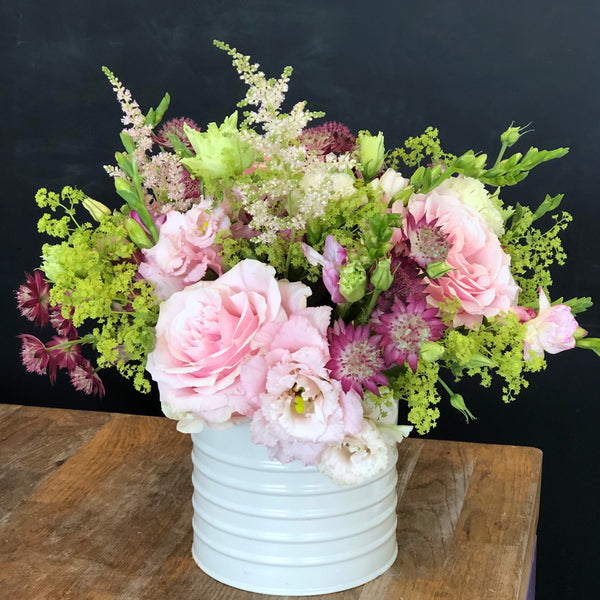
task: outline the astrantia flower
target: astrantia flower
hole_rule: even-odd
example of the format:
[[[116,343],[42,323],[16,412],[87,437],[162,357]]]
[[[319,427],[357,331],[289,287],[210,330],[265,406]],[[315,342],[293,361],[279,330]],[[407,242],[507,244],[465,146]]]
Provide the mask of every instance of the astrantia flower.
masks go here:
[[[52,326],[59,335],[72,340],[78,336],[76,328],[75,328],[71,319],[63,317],[61,307],[57,305],[58,306],[52,306],[49,311],[50,322]],[[73,314],[75,308],[71,307],[71,314]]]
[[[318,126],[305,129],[300,137],[300,141],[309,151],[313,151],[320,155],[325,155],[331,153],[344,154],[352,151],[356,144],[356,138],[346,126],[336,122],[328,122]]]
[[[428,219],[426,215],[417,221],[410,212],[406,220],[405,233],[409,243],[411,258],[420,266],[425,270],[431,262],[442,262],[446,260],[448,256],[448,252],[451,245],[447,235],[437,223],[438,218]]]
[[[73,341],[65,337],[53,336],[53,339],[47,344],[47,349],[50,356],[58,368],[64,368],[71,371],[78,365],[85,361],[81,354],[81,348],[79,344],[69,343]]]
[[[372,336],[369,327],[360,325],[355,327],[352,323],[347,325],[341,320],[335,322],[328,335],[331,358],[327,364],[333,378],[341,382],[343,392],[348,392],[352,388],[363,397],[363,387],[378,395],[378,385],[387,385],[388,381],[381,371],[385,367],[380,345],[381,335]]]
[[[37,326],[43,327],[48,324],[50,318],[49,311],[49,287],[40,270],[36,270],[33,275],[26,273],[26,282],[20,286],[16,294],[17,300],[17,305],[22,315]]]
[[[178,139],[192,152],[193,148],[184,130],[184,124],[197,131],[200,131],[200,127],[191,119],[182,117],[180,118],[173,119],[164,123],[156,135],[153,136],[153,141],[162,147],[168,149],[173,149],[173,144],[167,135],[170,134]]]
[[[81,391],[89,395],[92,394],[102,397],[105,395],[105,389],[103,384],[90,362],[84,359],[70,371],[70,378],[72,384],[76,390]]]
[[[33,335],[25,334],[21,334],[19,337],[22,343],[21,356],[23,364],[27,370],[32,373],[36,373],[41,375],[46,374],[50,359],[48,352],[43,342]]]
[[[390,269],[393,276],[393,281],[391,286],[380,294],[377,300],[377,307],[379,311],[386,312],[390,312],[394,301],[398,298],[404,301],[410,296],[415,300],[425,299],[425,291],[426,283],[423,278],[419,276],[420,272],[419,268],[415,261],[399,252],[393,251],[392,253]]]
[[[395,364],[402,365],[406,361],[414,373],[417,369],[419,352],[422,344],[428,341],[438,341],[446,327],[439,318],[437,308],[428,308],[425,299],[413,302],[410,297],[406,303],[398,299],[394,302],[391,312],[378,316],[374,323],[374,330],[383,336],[381,344],[384,348],[384,357],[387,369]]]

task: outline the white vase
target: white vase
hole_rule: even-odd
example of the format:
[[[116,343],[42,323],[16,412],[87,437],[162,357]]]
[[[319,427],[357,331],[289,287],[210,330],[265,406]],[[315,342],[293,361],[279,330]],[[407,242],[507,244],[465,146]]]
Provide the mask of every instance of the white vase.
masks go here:
[[[365,483],[354,486],[339,487],[313,467],[305,467],[300,463],[283,464],[268,459],[266,448],[252,443],[248,423],[218,431],[207,429],[193,435],[193,557],[203,571],[218,581],[243,590],[272,595],[317,595],[344,590],[366,583],[386,571],[393,563],[397,554],[396,531],[397,476],[395,460],[384,473]]]

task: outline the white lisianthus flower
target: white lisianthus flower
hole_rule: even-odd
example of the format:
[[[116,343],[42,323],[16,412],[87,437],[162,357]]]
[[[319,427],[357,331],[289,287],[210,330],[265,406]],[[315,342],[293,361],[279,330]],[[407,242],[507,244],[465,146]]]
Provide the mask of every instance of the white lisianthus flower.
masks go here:
[[[393,169],[389,168],[380,178],[375,178],[370,185],[376,189],[381,188],[385,195],[391,199],[409,184],[410,180],[404,177]]]
[[[494,233],[498,237],[504,234],[504,220],[499,210],[493,203],[488,192],[482,182],[477,179],[469,177],[458,176],[452,177],[443,182],[440,187],[452,190],[458,195],[462,203],[470,206],[477,210],[480,215]]]
[[[392,446],[387,445],[383,436],[375,424],[367,419],[363,419],[361,431],[354,435],[346,435],[342,443],[327,446],[321,454],[317,469],[330,478],[337,485],[355,485],[363,482],[377,475],[385,470],[393,459],[393,450]]]

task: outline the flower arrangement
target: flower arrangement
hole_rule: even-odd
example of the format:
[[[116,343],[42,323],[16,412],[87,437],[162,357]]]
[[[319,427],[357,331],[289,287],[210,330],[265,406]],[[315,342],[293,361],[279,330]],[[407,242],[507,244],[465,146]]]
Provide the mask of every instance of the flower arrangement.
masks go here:
[[[70,186],[58,193],[40,189],[35,200],[44,211],[37,229],[59,239],[42,247],[42,264],[16,292],[20,312],[37,326],[51,325],[55,334],[47,344],[30,334],[21,335],[23,363],[28,370],[55,379],[59,370],[67,370],[74,387],[87,393],[105,394],[99,371],[114,366],[142,392],[151,389],[146,372],[158,383],[163,412],[185,433],[250,421],[253,442],[265,445],[272,459],[314,465],[340,485],[358,482],[386,468],[393,445],[414,429],[422,435],[435,426],[443,396],[468,419],[472,416],[463,398],[449,387],[469,375],[488,387],[495,375],[503,381],[503,399],[510,402],[527,383],[526,376],[545,367],[544,355],[580,346],[600,352],[600,339],[588,339],[574,317],[592,304],[589,298],[549,301],[550,266],[566,259],[559,237],[572,216],[558,209],[563,196],[546,197],[535,210],[502,202],[502,188],[519,183],[536,165],[565,155],[567,148],[504,155],[520,140],[524,129],[512,126],[502,134],[499,156],[490,166],[486,155],[469,151],[457,157],[442,150],[435,128],[386,153],[383,134],[353,133],[341,123],[308,124],[322,115],[298,103],[286,114],[282,108],[292,69],[287,67],[279,79],[269,79],[245,56],[221,42],[214,43],[228,54],[249,91],[238,106],[246,111],[201,127],[187,117],[160,124],[170,97],[144,115],[128,90],[105,68],[123,111],[122,151],[116,153],[116,165],[105,167],[125,204],[115,211]],[[95,364],[84,355],[90,347],[95,350]],[[95,223],[80,220],[86,210]],[[543,216],[549,227],[538,228]]]

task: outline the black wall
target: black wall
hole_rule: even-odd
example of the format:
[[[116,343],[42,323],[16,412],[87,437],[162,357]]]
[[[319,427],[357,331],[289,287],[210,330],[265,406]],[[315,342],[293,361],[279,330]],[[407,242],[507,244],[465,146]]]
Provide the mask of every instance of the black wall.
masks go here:
[[[226,55],[211,46],[214,38],[227,41],[260,62],[265,72],[277,76],[288,63],[295,67],[289,101],[302,99],[353,129],[384,130],[388,148],[432,125],[438,126],[445,148],[457,154],[471,147],[496,156],[499,135],[512,120],[521,125],[532,121],[534,130],[518,148],[571,146],[568,157],[542,166],[504,197],[536,205],[547,193],[565,193],[564,205],[576,218],[564,239],[569,258],[567,267],[556,271],[553,297],[593,295],[599,304],[579,319],[582,326],[600,338],[600,204],[598,198],[600,119],[599,46],[600,4],[592,1],[469,2],[457,0],[360,2],[237,0],[229,2],[77,1],[4,0],[0,5],[0,116],[2,213],[0,217],[2,309],[2,402],[159,414],[158,396],[137,396],[117,376],[106,378],[107,396],[101,401],[78,395],[60,381],[52,388],[44,378],[26,374],[19,361],[16,334],[30,330],[14,306],[14,292],[26,271],[36,267],[42,238],[34,231],[39,212],[32,199],[39,186],[57,190],[71,184],[112,207],[121,204],[101,166],[113,163],[113,153],[119,149],[120,109],[99,67],[106,64],[117,74],[145,110],[169,91],[173,98],[168,117],[189,116],[202,124],[230,114],[244,90]],[[548,372],[534,378],[529,389],[511,406],[503,406],[496,391],[469,387],[462,391],[478,420],[468,425],[447,405],[434,438],[537,446],[545,453],[540,524],[538,598],[596,598],[598,475],[599,359],[590,352],[576,350],[550,359]]]

